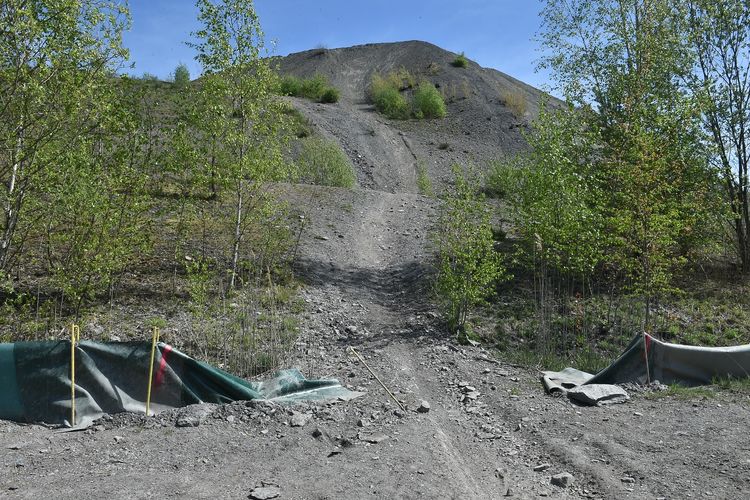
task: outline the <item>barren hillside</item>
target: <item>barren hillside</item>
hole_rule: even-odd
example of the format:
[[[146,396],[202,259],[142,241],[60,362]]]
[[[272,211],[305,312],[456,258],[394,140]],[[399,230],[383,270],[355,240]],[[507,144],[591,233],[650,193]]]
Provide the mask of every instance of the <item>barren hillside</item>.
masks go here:
[[[280,73],[306,77],[321,73],[341,92],[341,100],[335,104],[319,104],[296,98],[294,103],[321,132],[339,142],[356,166],[359,184],[363,187],[390,192],[416,192],[415,173],[417,162],[423,162],[433,182],[439,184],[447,180],[452,163],[472,164],[481,168],[491,161],[507,157],[522,151],[525,145],[521,132],[538,110],[542,92],[498,71],[484,68],[470,61],[465,68],[451,66],[457,55],[425,42],[411,41],[395,43],[372,44],[340,49],[316,49],[289,55],[279,60]],[[390,120],[375,112],[366,95],[374,74],[383,74],[405,68],[417,79],[430,81],[444,94],[448,110],[447,118],[432,120]],[[509,95],[526,103],[523,113],[507,104]]]

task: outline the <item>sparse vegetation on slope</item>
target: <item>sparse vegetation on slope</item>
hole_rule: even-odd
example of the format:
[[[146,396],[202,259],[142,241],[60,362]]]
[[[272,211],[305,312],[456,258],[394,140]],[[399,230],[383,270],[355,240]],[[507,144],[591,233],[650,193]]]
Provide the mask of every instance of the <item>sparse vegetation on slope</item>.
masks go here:
[[[461,52],[461,53],[457,55],[453,61],[451,63],[452,66],[459,68],[466,68],[468,65],[468,60],[463,52]]]
[[[303,97],[317,102],[328,103],[334,103],[338,101],[339,97],[339,92],[335,87],[331,86],[326,77],[320,74],[316,74],[309,78],[301,78],[291,75],[286,75],[281,79],[280,88],[280,92],[284,95],[299,97]]]
[[[445,103],[441,94],[429,81],[422,81],[417,88],[411,92],[411,97],[407,98],[405,91],[413,89],[416,80],[414,76],[404,69],[395,72],[388,73],[384,76],[376,73],[372,78],[369,90],[369,96],[378,111],[392,119],[406,119],[413,117],[418,119],[427,118],[443,118],[446,114]]]
[[[312,184],[350,188],[354,186],[356,179],[351,163],[337,144],[320,137],[309,137],[303,139],[301,152],[297,161],[300,180]]]
[[[434,85],[428,82],[424,81],[418,87],[414,93],[414,114],[416,118],[443,118],[446,114],[446,107],[441,94],[437,90]]]
[[[501,101],[503,105],[510,109],[516,118],[523,118],[527,110],[527,105],[525,97],[519,91],[505,91],[501,93]]]

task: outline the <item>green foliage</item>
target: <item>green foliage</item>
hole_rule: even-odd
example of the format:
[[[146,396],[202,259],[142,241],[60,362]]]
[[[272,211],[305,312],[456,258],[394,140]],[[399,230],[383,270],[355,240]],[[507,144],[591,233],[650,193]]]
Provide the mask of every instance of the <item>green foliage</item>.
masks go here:
[[[187,86],[190,82],[190,75],[189,71],[187,67],[184,63],[180,63],[175,69],[173,73],[173,80],[174,84],[178,87],[183,87]]]
[[[302,80],[294,75],[285,75],[280,82],[280,92],[282,95],[293,96],[302,96],[301,88],[302,90]]]
[[[320,185],[343,187],[350,188],[354,186],[356,179],[352,165],[348,158],[336,143],[317,137],[307,137],[302,142],[302,149],[297,161],[300,179],[304,182]]]
[[[303,97],[315,101],[323,103],[334,103],[338,101],[339,97],[339,92],[335,87],[331,86],[326,77],[320,74],[316,74],[312,77],[303,79],[292,75],[286,75],[281,79],[280,88],[281,94],[290,96]]]
[[[0,9],[0,24],[5,32],[0,39],[0,89],[0,178],[0,272],[10,274],[29,231],[37,229],[44,222],[26,209],[28,204],[40,203],[39,194],[52,184],[69,165],[57,159],[71,149],[86,155],[81,145],[96,138],[99,120],[106,120],[110,104],[106,89],[116,68],[127,55],[121,44],[121,35],[128,23],[127,8],[110,2],[81,2],[73,0],[60,0],[52,7],[43,0],[7,0]],[[19,227],[25,228],[23,233],[18,232]]]
[[[410,106],[406,99],[401,93],[399,89],[399,80],[394,81],[394,78],[385,78],[377,74],[372,77],[370,92],[371,99],[379,112],[392,119],[408,119],[410,112]]]
[[[668,2],[622,2],[618,8],[606,2],[548,0],[543,13],[546,29],[541,38],[550,55],[543,59],[543,65],[550,68],[559,89],[570,103],[567,117],[546,114],[536,128],[535,147],[551,151],[550,162],[568,166],[572,181],[584,190],[585,211],[595,216],[594,222],[585,227],[602,235],[610,278],[618,278],[628,291],[645,298],[646,316],[644,328],[649,328],[649,311],[659,296],[674,290],[673,275],[686,261],[686,256],[705,243],[707,221],[715,219],[713,193],[716,178],[700,148],[702,142],[696,103],[681,89],[678,78],[688,61],[681,42],[680,21]],[[564,128],[568,126],[585,133],[586,140],[564,134],[550,138],[546,128]],[[557,182],[557,177],[550,176],[548,183]]]
[[[333,87],[329,87],[321,94],[320,101],[322,103],[333,103],[338,102],[339,98],[339,91]]]
[[[747,181],[750,171],[750,138],[746,132],[750,116],[750,9],[746,0],[727,0],[719,2],[705,0],[677,2],[680,14],[686,26],[677,26],[675,30],[682,39],[685,53],[689,55],[687,63],[682,65],[683,72],[679,76],[687,82],[687,90],[700,108],[703,128],[706,132],[705,154],[718,169],[728,214],[724,222],[734,238],[733,248],[745,274],[750,272],[750,185]]]
[[[231,189],[235,204],[234,210],[228,213],[226,223],[234,228],[231,245],[230,289],[236,286],[249,213],[248,200],[262,182],[285,178],[290,174],[283,153],[288,123],[284,111],[286,106],[275,94],[279,86],[278,77],[264,56],[263,32],[252,3],[244,0],[222,0],[218,2],[198,0],[200,29],[192,35],[197,42],[189,44],[199,52],[196,58],[205,71],[196,105],[202,106],[196,112],[199,130],[210,138],[210,178],[218,185]],[[218,150],[224,154],[214,154]]]
[[[509,278],[502,261],[500,254],[495,251],[489,213],[481,195],[477,194],[477,186],[464,175],[460,166],[453,166],[455,185],[445,198],[443,210],[434,238],[437,251],[437,273],[435,289],[440,300],[444,305],[445,311],[450,327],[460,335],[464,335],[469,312],[493,294],[496,283]]]
[[[284,108],[283,113],[290,117],[291,120],[290,129],[294,136],[298,138],[303,138],[312,135],[313,131],[312,126],[304,115],[296,108],[290,104]]]
[[[417,118],[443,118],[446,114],[446,106],[440,93],[433,84],[425,81],[420,84],[414,93],[414,113]]]
[[[468,60],[465,55],[463,51],[461,53],[457,55],[453,61],[451,63],[452,66],[460,68],[466,68],[468,65]]]
[[[447,112],[442,96],[433,85],[426,81],[421,83],[409,99],[405,96],[404,92],[413,88],[415,84],[415,78],[407,70],[403,69],[383,75],[377,73],[373,75],[369,90],[369,97],[379,112],[392,119],[407,119],[412,116],[419,119],[424,118],[443,118]]]
[[[431,181],[426,166],[425,162],[421,160],[417,162],[417,186],[419,190],[419,193],[425,196],[432,197],[434,196],[434,193]]]

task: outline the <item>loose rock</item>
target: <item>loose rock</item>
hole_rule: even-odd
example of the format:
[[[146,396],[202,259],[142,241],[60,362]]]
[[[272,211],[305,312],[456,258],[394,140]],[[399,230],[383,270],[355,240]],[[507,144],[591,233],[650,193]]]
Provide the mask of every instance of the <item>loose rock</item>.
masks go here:
[[[256,488],[251,491],[248,497],[253,500],[267,500],[279,497],[281,494],[281,489],[275,486],[264,486],[262,487]]]
[[[564,488],[568,487],[574,481],[574,477],[571,473],[564,472],[552,476],[551,480],[551,484]]]
[[[422,400],[419,407],[417,408],[417,412],[422,413],[427,413],[429,412],[431,408],[429,402]]]
[[[312,415],[295,412],[292,416],[290,420],[290,427],[302,427],[306,425],[309,421]]]

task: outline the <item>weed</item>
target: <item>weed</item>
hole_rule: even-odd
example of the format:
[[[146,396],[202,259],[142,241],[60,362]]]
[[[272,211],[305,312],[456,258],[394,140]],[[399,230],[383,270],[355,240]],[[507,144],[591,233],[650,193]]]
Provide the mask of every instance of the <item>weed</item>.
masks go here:
[[[465,55],[463,51],[461,53],[457,55],[453,61],[451,63],[452,66],[459,68],[466,68],[468,65],[468,60]]]
[[[337,102],[339,98],[339,92],[335,87],[331,86],[326,77],[320,74],[316,74],[309,78],[301,78],[291,75],[284,76],[281,80],[279,89],[281,94],[291,96],[302,97],[319,102],[326,103],[330,103]]]
[[[314,137],[308,137],[302,141],[302,150],[297,161],[301,181],[313,184],[343,187],[352,188],[356,180],[353,168],[349,160],[337,144],[322,138]]]
[[[434,193],[427,169],[424,161],[421,160],[417,162],[417,186],[421,195],[429,197],[434,197]]]
[[[283,110],[283,113],[291,117],[291,129],[293,134],[298,138],[303,138],[312,135],[313,131],[312,127],[309,121],[298,109],[291,105],[287,105]]]
[[[321,103],[334,103],[338,102],[339,98],[339,92],[335,87],[330,87],[325,89],[321,95],[320,100]]]
[[[381,88],[373,87],[373,101],[377,110],[389,118],[394,119],[407,119],[409,116],[409,104],[402,94],[396,89],[390,86]]]
[[[648,392],[643,395],[647,399],[653,400],[671,397],[682,400],[707,399],[715,397],[716,391],[709,387],[704,386],[692,387],[687,387],[677,384],[669,385],[667,390]]]
[[[506,91],[501,94],[501,103],[511,110],[515,117],[521,118],[525,115],[527,108],[527,103],[525,98],[521,92],[517,91]]]
[[[433,84],[425,81],[420,84],[414,94],[414,102],[415,116],[418,118],[443,118],[446,114],[446,107],[443,98]]]

